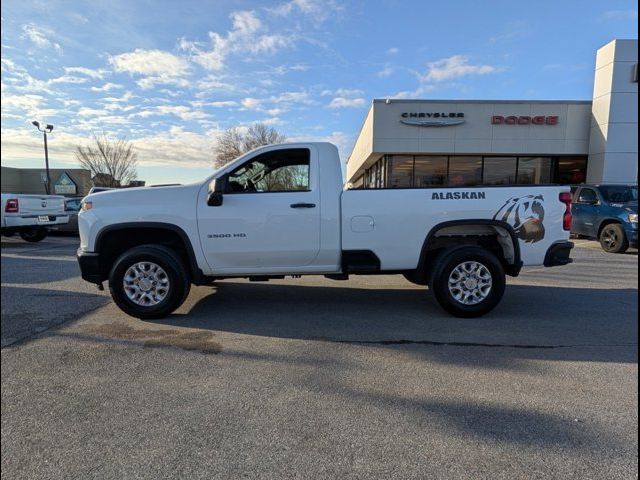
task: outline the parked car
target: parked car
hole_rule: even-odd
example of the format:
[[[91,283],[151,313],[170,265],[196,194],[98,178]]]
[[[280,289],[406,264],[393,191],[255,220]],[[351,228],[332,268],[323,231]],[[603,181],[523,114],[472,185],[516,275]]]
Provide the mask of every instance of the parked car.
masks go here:
[[[574,194],[572,205],[573,218],[571,232],[576,235],[597,239],[605,251],[613,253],[623,253],[630,247],[638,248],[638,188],[634,185],[582,185],[573,188]]]
[[[63,196],[49,195],[34,195],[1,193],[1,235],[8,236],[18,234],[27,242],[37,242],[42,240],[47,236],[48,228],[62,225],[68,223],[69,217],[65,210]]]
[[[71,198],[66,198],[64,202],[65,208],[65,212],[69,217],[68,223],[59,226],[55,229],[60,232],[71,233],[78,234],[78,214],[81,207],[82,197],[73,197]]]
[[[536,185],[493,187],[439,187],[419,189],[370,189],[344,190],[340,158],[336,147],[326,142],[263,146],[235,160],[202,182],[183,186],[149,187],[105,192],[85,197],[79,214],[80,242],[78,257],[83,279],[100,285],[107,279],[113,300],[125,313],[140,318],[156,318],[168,315],[186,300],[191,284],[207,284],[220,278],[247,277],[254,282],[287,276],[322,275],[335,280],[347,280],[350,274],[404,274],[409,281],[429,286],[440,306],[459,317],[477,317],[490,311],[499,303],[505,288],[505,274],[517,276],[523,265],[561,266],[570,262],[571,195],[569,187]]]

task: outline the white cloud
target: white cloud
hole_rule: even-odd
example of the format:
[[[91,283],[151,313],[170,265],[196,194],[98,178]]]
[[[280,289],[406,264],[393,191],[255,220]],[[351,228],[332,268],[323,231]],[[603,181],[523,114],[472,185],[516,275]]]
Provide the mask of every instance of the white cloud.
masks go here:
[[[189,52],[192,60],[208,70],[220,70],[224,68],[228,55],[241,53],[255,55],[272,54],[292,43],[292,37],[278,34],[268,34],[264,25],[255,11],[236,11],[231,14],[232,28],[225,34],[220,34],[216,32],[209,32],[211,46],[210,50],[203,50],[200,42],[191,42],[185,39],[180,40],[179,45],[182,50]]]
[[[259,120],[259,124],[260,123],[270,126],[279,125],[286,123],[281,119],[278,117],[274,116],[266,119]]]
[[[143,77],[136,82],[143,89],[147,89],[151,88],[157,84],[169,84],[184,87],[190,84],[184,77],[189,74],[189,64],[185,59],[162,50],[149,50],[137,49],[132,52],[125,53],[109,57],[109,61],[117,72],[124,72],[134,75],[139,75]]]
[[[387,49],[385,53],[389,54],[390,55],[394,55],[398,53],[399,53],[399,49],[394,47]]]
[[[416,89],[412,91],[401,91],[394,94],[388,96],[388,98],[397,99],[413,99],[418,98],[426,94],[435,90],[435,85],[423,84]]]
[[[332,96],[334,97],[327,106],[332,109],[343,108],[355,108],[363,106],[367,103],[363,97],[365,91],[358,89],[340,88],[336,90],[325,90],[321,92],[321,96]]]
[[[105,109],[96,109],[85,107],[78,109],[77,115],[84,117],[95,116],[108,115],[109,111]]]
[[[438,82],[471,75],[484,75],[498,72],[499,68],[489,65],[473,65],[469,64],[469,57],[462,55],[455,55],[450,57],[431,62],[427,64],[427,71],[422,80],[429,81]]]
[[[1,99],[3,114],[5,110],[14,111],[21,111],[30,114],[37,112],[43,102],[44,98],[40,95],[28,94],[22,95],[3,95]]]
[[[254,98],[245,98],[241,101],[241,105],[246,109],[251,110],[255,110],[259,108],[262,102],[258,99]]]
[[[196,120],[209,118],[211,116],[200,110],[193,110],[188,107],[181,105],[160,105],[157,106],[146,108],[139,112],[131,115],[131,118],[138,117],[147,118],[145,117],[156,116],[172,115],[177,117],[184,121]]]
[[[106,73],[106,70],[100,69],[92,69],[84,67],[64,67],[65,73],[70,74],[77,74],[84,75],[91,78],[96,79],[102,79]]]
[[[103,85],[104,86],[98,87],[90,87],[91,91],[98,92],[107,92],[116,89],[120,89],[124,87],[122,85],[109,82],[108,82]]]
[[[221,77],[217,75],[208,75],[198,81],[197,86],[198,90],[221,90],[229,92],[237,91],[237,87],[233,85],[226,82],[222,81]]]
[[[341,7],[333,0],[291,0],[280,4],[275,7],[267,10],[271,13],[277,16],[288,16],[292,14],[302,14],[310,16],[315,20],[321,22],[325,21],[330,16],[341,10]]]
[[[227,108],[234,107],[238,106],[238,102],[234,101],[212,101],[214,102],[208,102],[203,105],[208,106],[216,108]]]
[[[37,47],[42,49],[51,48],[55,49],[60,54],[63,52],[62,47],[57,43],[48,38],[54,34],[51,30],[30,23],[22,26],[22,37],[27,39]]]
[[[322,96],[332,96],[330,95],[347,97],[360,96],[364,94],[364,90],[356,89],[340,88],[336,90],[323,90],[321,93]]]
[[[376,75],[381,78],[384,78],[389,76],[392,75],[395,69],[393,66],[387,65],[383,68],[383,69],[377,72]]]
[[[301,91],[293,91],[289,92],[283,92],[269,98],[269,101],[276,104],[301,104],[310,105],[314,103],[307,92]]]
[[[81,77],[70,75],[65,75],[58,77],[54,78],[47,81],[48,84],[66,83],[71,84],[80,84],[85,83],[89,80],[85,77]]]
[[[356,108],[364,106],[366,102],[364,98],[356,98],[334,97],[327,107],[334,109],[341,108]]]
[[[130,101],[134,96],[131,91],[127,91],[120,97],[107,97],[103,98],[103,101],[110,102],[120,102],[125,103]]]

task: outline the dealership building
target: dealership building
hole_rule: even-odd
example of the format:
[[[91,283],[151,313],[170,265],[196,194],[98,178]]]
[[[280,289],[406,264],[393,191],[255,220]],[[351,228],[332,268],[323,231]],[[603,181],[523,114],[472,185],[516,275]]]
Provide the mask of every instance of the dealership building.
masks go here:
[[[355,188],[401,188],[460,185],[618,183],[637,184],[638,168],[638,89],[637,77],[638,40],[615,40],[597,50],[593,97],[591,101],[511,101],[437,100],[373,100],[346,166],[347,181]]]

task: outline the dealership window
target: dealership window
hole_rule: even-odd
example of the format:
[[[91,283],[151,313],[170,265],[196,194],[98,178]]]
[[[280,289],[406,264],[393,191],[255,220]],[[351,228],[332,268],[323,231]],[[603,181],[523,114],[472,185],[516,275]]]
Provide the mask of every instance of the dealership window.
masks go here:
[[[363,181],[364,188],[383,188],[387,185],[386,168],[387,161],[386,157],[383,157],[366,170],[364,176]]]
[[[478,156],[451,156],[449,160],[448,185],[453,186],[470,186],[477,185],[482,183],[482,157]]]
[[[386,186],[388,188],[406,188],[412,186],[413,170],[414,159],[413,156],[395,155],[390,157],[387,159],[388,171],[388,180]]]
[[[447,185],[452,186],[538,184],[583,184],[586,177],[587,156],[564,157],[466,156],[422,155],[385,155],[366,170],[361,178],[354,183],[354,188],[427,188]]]
[[[446,185],[447,181],[448,156],[415,156],[414,171],[414,176],[413,187],[425,187]]]
[[[587,158],[585,157],[558,157],[555,178],[555,183],[570,185],[580,184],[586,182]]]
[[[517,167],[517,157],[484,157],[482,185],[511,185],[516,183]]]
[[[552,159],[549,157],[519,157],[518,165],[517,184],[548,184],[552,183]]]

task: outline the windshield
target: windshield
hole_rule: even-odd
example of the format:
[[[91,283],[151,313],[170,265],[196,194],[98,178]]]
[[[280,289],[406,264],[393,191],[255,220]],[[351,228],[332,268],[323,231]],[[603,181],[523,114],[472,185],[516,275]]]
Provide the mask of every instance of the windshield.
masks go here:
[[[599,190],[605,200],[611,203],[624,203],[637,202],[638,198],[638,191],[637,186],[600,186]]]

